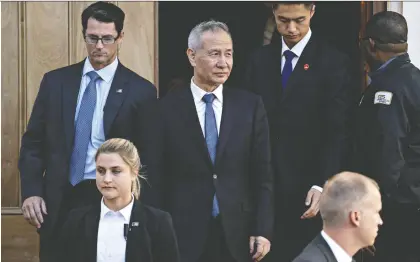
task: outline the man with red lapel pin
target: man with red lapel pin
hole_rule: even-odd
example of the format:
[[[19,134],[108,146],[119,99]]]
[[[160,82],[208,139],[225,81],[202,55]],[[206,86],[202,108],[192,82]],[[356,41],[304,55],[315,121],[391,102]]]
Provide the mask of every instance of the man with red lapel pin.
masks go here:
[[[348,57],[323,41],[311,32],[310,22],[315,12],[315,5],[311,2],[274,2],[272,8],[278,30],[282,37],[281,44],[274,43],[259,48],[250,59],[245,79],[247,89],[261,95],[267,111],[270,128],[275,188],[275,229],[271,254],[266,257],[270,261],[290,261],[297,256],[309,241],[314,238],[322,226],[318,215],[318,204],[324,182],[334,174],[346,169],[346,160],[349,159],[350,147],[347,122],[349,118],[350,107],[354,102],[354,98]]]

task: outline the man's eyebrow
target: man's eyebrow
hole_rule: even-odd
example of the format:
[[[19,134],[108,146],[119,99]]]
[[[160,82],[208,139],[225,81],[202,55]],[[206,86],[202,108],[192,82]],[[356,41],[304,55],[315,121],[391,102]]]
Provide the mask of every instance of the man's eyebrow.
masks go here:
[[[306,16],[302,16],[295,18],[290,18],[279,15],[277,17],[281,19],[290,20],[298,20],[306,18],[304,17]]]

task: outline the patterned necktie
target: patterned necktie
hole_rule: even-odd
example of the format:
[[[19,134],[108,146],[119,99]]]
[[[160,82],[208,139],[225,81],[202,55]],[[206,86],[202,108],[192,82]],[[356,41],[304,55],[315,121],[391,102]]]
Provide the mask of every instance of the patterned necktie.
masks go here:
[[[291,75],[293,70],[292,61],[295,56],[296,56],[292,51],[288,50],[285,50],[283,54],[285,57],[285,62],[282,73],[282,86],[284,89],[287,85],[288,79],[289,79]]]
[[[74,186],[83,180],[88,146],[91,136],[92,125],[93,115],[96,105],[96,98],[97,94],[96,87],[96,81],[101,77],[94,71],[92,71],[87,73],[90,79],[90,81],[84,92],[81,102],[75,126],[75,134],[74,145],[71,158],[70,169],[70,183]]]
[[[215,164],[216,155],[216,151],[218,139],[218,135],[216,122],[215,115],[212,104],[215,98],[215,94],[207,94],[203,96],[203,100],[206,104],[205,117],[205,137],[208,151],[213,165]],[[217,199],[215,193],[213,200],[212,216],[215,217],[219,214],[219,208]]]

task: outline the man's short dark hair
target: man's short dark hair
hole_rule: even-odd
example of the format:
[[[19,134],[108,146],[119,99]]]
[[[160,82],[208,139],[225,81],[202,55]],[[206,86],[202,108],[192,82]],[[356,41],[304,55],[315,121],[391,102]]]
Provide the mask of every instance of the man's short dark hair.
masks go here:
[[[366,37],[371,39],[381,44],[399,44],[407,42],[408,28],[406,20],[402,15],[396,12],[390,11],[381,11],[383,12],[376,13],[368,22],[366,26]]]
[[[302,4],[304,5],[306,9],[311,10],[313,8],[314,4],[314,2],[310,1],[282,1],[280,2],[273,2],[272,7],[273,11],[277,9],[279,5],[283,4],[284,5],[298,5]]]
[[[111,3],[105,2],[100,1],[92,4],[86,8],[83,12],[81,16],[82,20],[83,31],[83,35],[85,35],[87,27],[88,18],[92,18],[100,22],[107,23],[114,23],[119,37],[123,29],[125,14],[119,7]]]

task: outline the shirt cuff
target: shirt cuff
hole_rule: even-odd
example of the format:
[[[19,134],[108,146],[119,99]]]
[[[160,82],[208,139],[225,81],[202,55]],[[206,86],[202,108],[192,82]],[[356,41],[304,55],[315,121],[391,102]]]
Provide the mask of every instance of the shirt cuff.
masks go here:
[[[313,189],[315,189],[322,193],[323,192],[323,188],[319,186],[314,185],[310,188]]]

